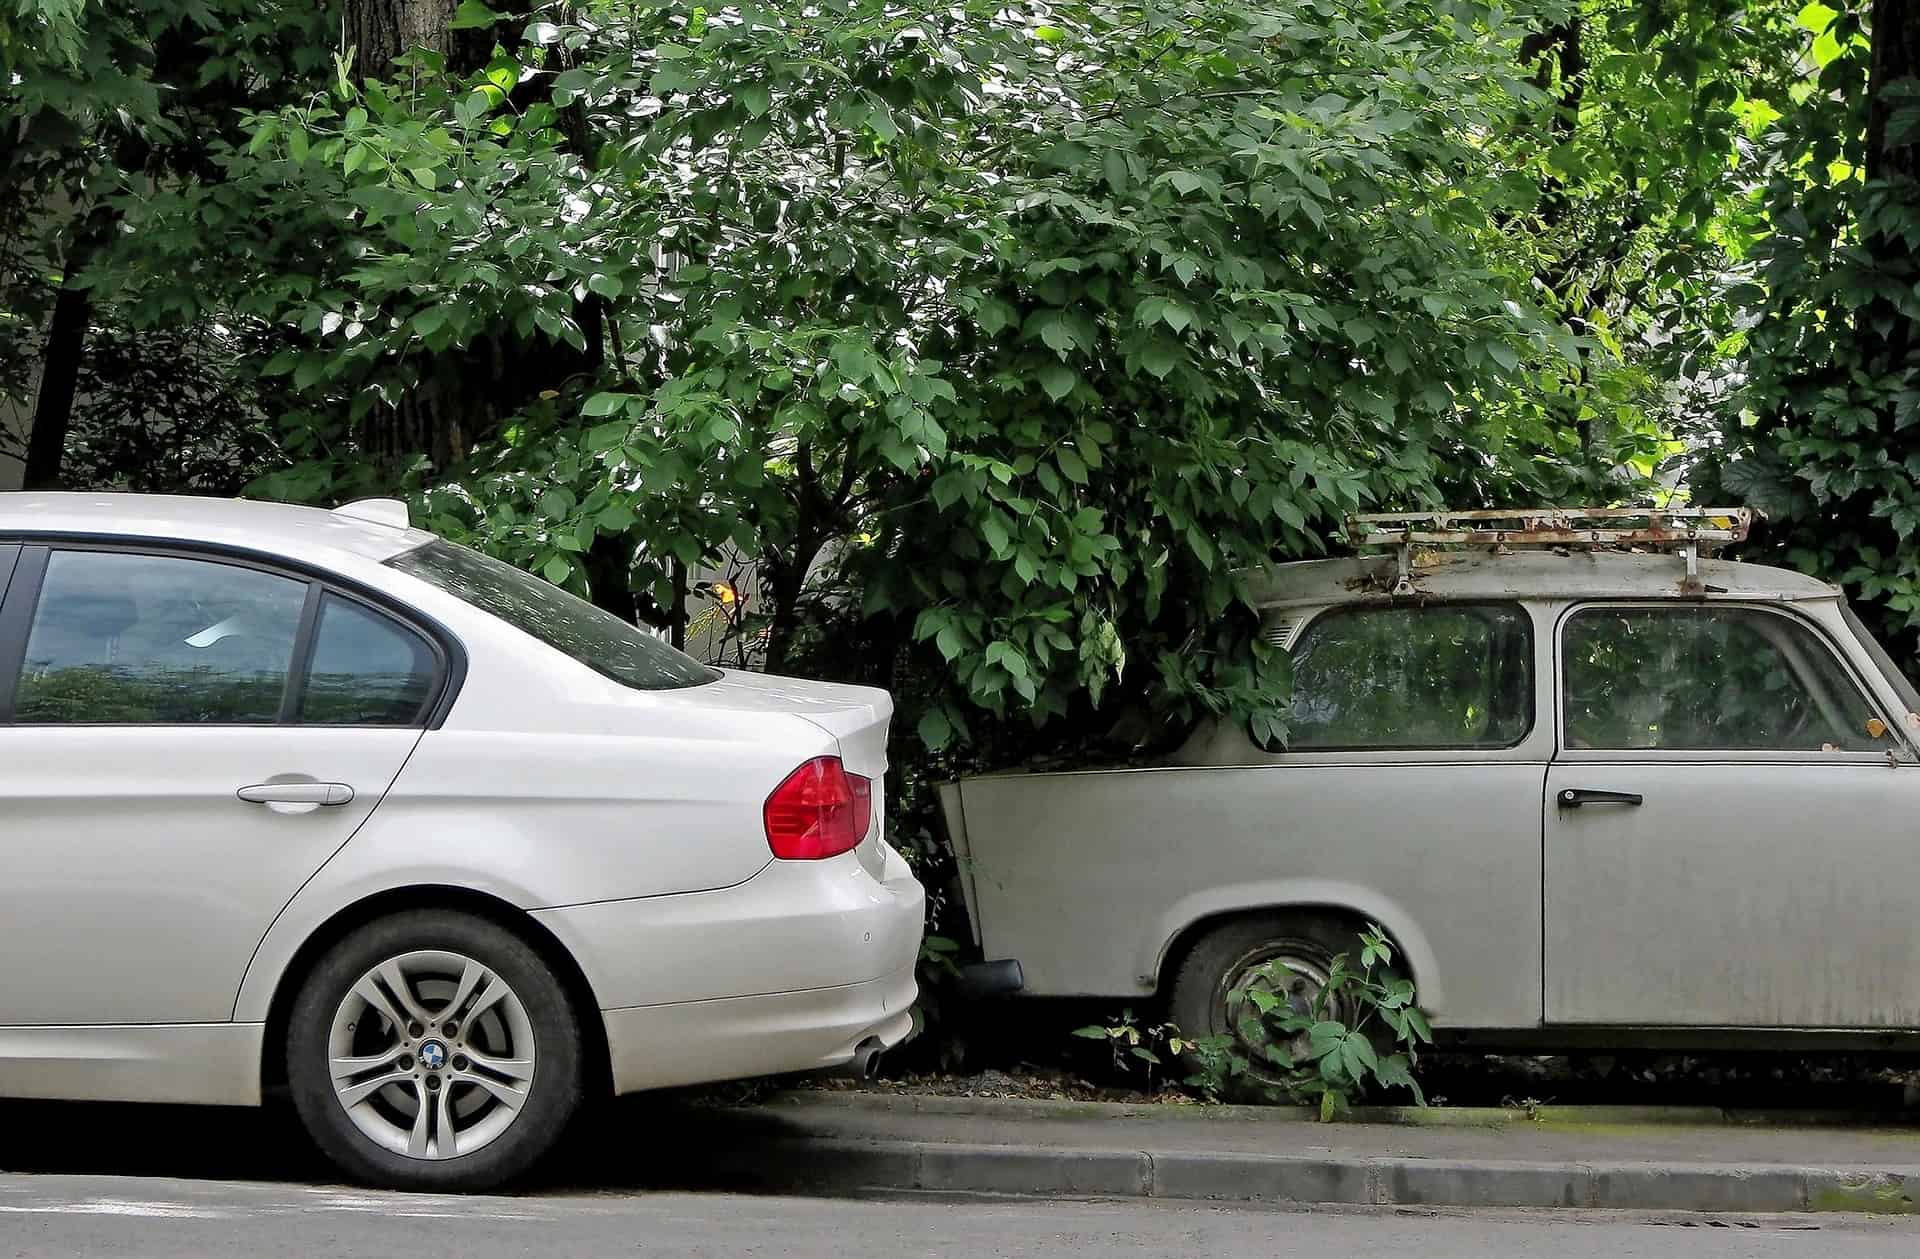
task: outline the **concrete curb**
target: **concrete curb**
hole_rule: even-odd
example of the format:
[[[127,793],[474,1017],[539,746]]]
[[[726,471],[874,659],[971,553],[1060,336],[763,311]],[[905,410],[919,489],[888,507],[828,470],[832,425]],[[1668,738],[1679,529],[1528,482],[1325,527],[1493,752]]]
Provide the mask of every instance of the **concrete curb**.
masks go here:
[[[1684,1126],[1913,1128],[1920,1125],[1920,1112],[1886,1112],[1835,1110],[1735,1109],[1701,1106],[1543,1105],[1532,1107],[1359,1106],[1344,1115],[1341,1122],[1419,1127],[1496,1129],[1529,1124],[1557,1127],[1624,1125]],[[973,1116],[1032,1119],[1083,1118],[1174,1121],[1207,1120],[1235,1123],[1287,1124],[1319,1122],[1317,1109],[1308,1107],[1162,1103],[1096,1102],[1069,1100],[797,1089],[780,1092],[767,1099],[766,1106],[847,1112]]]
[[[1316,1204],[1659,1210],[1748,1213],[1840,1211],[1908,1214],[1920,1209],[1920,1166],[1811,1167],[1653,1163],[1571,1163],[1069,1149],[947,1143],[782,1138],[719,1153],[697,1170],[702,1174],[770,1191],[937,1191],[1047,1196],[1084,1196]]]

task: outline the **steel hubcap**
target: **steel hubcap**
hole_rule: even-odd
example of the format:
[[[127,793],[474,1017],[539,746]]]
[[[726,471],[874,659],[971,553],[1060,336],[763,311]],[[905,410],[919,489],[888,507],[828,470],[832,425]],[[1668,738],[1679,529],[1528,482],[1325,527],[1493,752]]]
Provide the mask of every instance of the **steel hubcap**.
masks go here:
[[[1275,1066],[1267,1051],[1277,1043],[1246,994],[1259,989],[1281,997],[1295,1013],[1308,1017],[1328,978],[1324,965],[1316,959],[1283,950],[1278,952],[1262,950],[1248,956],[1228,971],[1229,978],[1220,995],[1234,1039],[1247,1054],[1255,1073]],[[1284,1051],[1295,1065],[1310,1058],[1310,1038],[1303,1032],[1285,1040]],[[1244,1026],[1250,1017],[1257,1024],[1252,1029]],[[1339,1017],[1339,1010],[1328,1010],[1328,1017]],[[1261,968],[1269,966],[1271,971],[1263,974]]]
[[[353,986],[336,1011],[329,1035],[330,1074],[337,1098],[358,1130],[385,1149],[414,1158],[441,1160],[471,1154],[496,1140],[512,1125],[527,1101],[536,1070],[535,1037],[525,1007],[502,978],[472,959],[445,951],[417,951],[394,957],[369,971]]]

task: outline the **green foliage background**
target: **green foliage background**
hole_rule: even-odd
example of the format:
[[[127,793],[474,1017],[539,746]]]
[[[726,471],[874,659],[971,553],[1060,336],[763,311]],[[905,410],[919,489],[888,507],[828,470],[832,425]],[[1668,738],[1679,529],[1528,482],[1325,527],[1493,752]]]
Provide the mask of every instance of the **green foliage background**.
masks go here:
[[[768,666],[889,684],[920,747],[896,796],[915,808],[920,774],[1053,755],[1133,754],[1165,745],[1207,713],[1229,714],[1266,742],[1285,738],[1288,665],[1259,644],[1237,573],[1259,563],[1324,553],[1353,509],[1736,497],[1770,514],[1753,551],[1845,582],[1907,655],[1920,620],[1914,323],[1916,93],[1906,11],[1753,0],[1553,0],[1515,10],[1479,0],[775,1],[719,7],[672,0],[578,0],[516,8],[472,0],[408,0],[439,23],[433,48],[347,48],[357,0],[313,6],[224,0],[0,1],[0,394],[25,414],[69,362],[77,382],[50,477],[71,484],[250,492],[315,504],[398,492],[424,522],[683,639],[701,570],[752,558],[759,578],[735,627]]]

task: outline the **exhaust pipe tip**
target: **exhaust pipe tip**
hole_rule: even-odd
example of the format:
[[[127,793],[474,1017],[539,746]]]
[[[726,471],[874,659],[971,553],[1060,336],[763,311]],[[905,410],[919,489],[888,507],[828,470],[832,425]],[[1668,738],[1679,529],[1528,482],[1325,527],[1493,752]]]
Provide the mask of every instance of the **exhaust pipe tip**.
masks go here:
[[[878,1062],[886,1047],[878,1037],[870,1037],[856,1046],[850,1059],[846,1064],[832,1069],[830,1074],[860,1080],[872,1079],[877,1071]]]

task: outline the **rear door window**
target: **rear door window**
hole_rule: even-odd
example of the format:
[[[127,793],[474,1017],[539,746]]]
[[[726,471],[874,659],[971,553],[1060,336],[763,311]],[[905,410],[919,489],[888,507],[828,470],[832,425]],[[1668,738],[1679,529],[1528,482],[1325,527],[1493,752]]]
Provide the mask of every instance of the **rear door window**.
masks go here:
[[[1479,749],[1511,747],[1531,730],[1533,711],[1532,635],[1530,618],[1520,606],[1501,604],[1430,604],[1426,605],[1337,609],[1311,621],[1293,648],[1293,696],[1288,747],[1295,750],[1436,748]]]
[[[172,556],[57,550],[48,555],[14,693],[13,721],[45,724],[268,724],[280,719],[309,583],[237,565]]]

